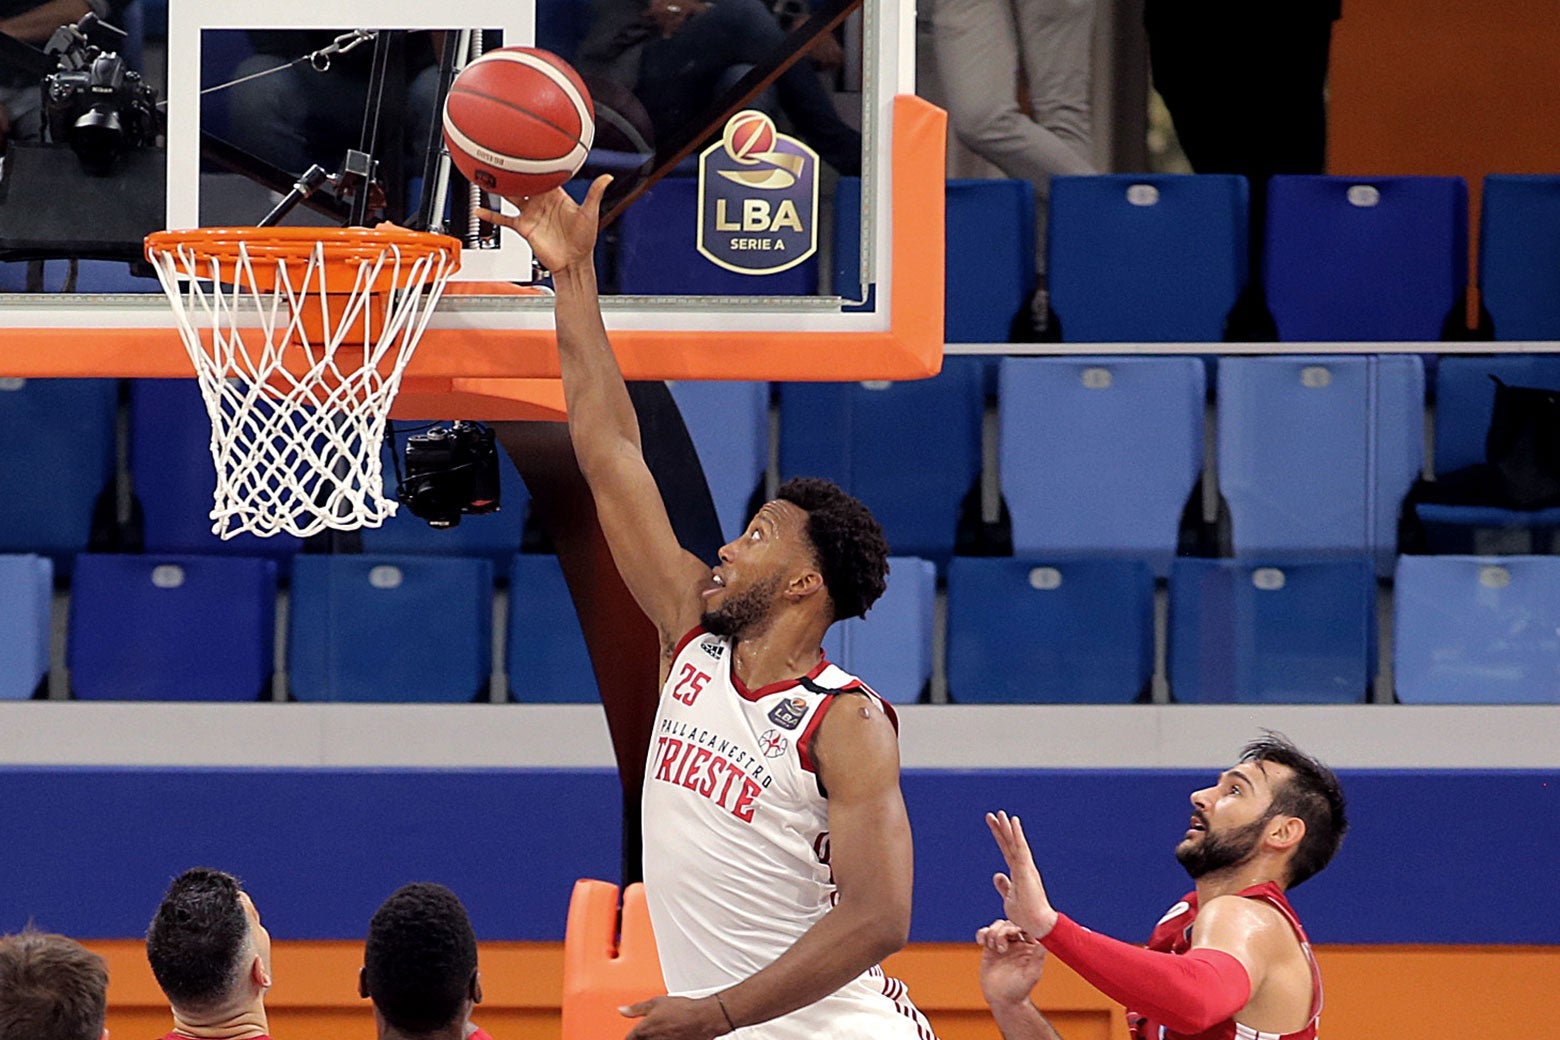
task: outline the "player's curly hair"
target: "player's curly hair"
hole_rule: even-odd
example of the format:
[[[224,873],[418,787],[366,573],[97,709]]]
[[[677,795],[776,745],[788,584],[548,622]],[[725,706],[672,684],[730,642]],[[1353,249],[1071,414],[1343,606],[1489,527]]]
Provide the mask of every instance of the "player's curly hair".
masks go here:
[[[1305,833],[1289,865],[1288,888],[1296,887],[1325,867],[1335,855],[1348,828],[1345,799],[1339,780],[1333,771],[1317,759],[1301,750],[1283,734],[1265,729],[1263,737],[1248,743],[1242,751],[1240,762],[1266,761],[1288,766],[1293,775],[1274,791],[1269,816],[1278,814],[1297,817],[1305,823]]]
[[[886,586],[888,547],[880,525],[865,505],[830,481],[818,478],[795,478],[784,483],[777,492],[777,498],[792,503],[807,512],[806,532],[816,554],[819,568],[832,603],[834,620],[863,616],[884,591]]]
[[[381,905],[371,920],[365,951],[365,983],[368,995],[387,1023],[403,1033],[422,1034],[448,1027],[460,1015],[477,967],[477,943],[466,910],[452,891],[435,883],[413,883],[400,888]]]
[[[147,958],[158,982],[173,1007],[200,1011],[220,1006],[232,995],[243,971],[243,955],[250,950],[250,923],[239,897],[242,890],[238,879],[223,871],[195,866],[175,878],[156,911],[146,936]]]

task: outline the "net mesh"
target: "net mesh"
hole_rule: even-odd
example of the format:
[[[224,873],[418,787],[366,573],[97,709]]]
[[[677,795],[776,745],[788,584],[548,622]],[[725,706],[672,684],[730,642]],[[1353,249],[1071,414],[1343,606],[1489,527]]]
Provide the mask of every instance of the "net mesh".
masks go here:
[[[346,530],[379,526],[396,512],[396,503],[385,497],[381,453],[389,413],[405,370],[446,283],[458,265],[458,244],[442,236],[401,234],[403,241],[357,229],[349,239],[329,239],[330,229],[314,229],[321,237],[280,249],[273,240],[236,238],[216,248],[207,240],[181,241],[170,233],[148,239],[148,255],[171,302],[212,423],[210,448],[217,475],[211,516],[213,533],[225,539],[241,534],[309,536],[328,529]]]

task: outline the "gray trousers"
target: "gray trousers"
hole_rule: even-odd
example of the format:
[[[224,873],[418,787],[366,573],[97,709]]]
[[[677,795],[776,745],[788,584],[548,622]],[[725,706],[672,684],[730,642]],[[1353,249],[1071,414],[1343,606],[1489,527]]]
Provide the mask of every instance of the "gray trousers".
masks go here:
[[[1091,174],[1090,62],[1094,0],[936,0],[930,16],[935,61],[946,98],[950,128],[967,147],[999,167],[1008,177],[1033,181],[1043,202],[1051,174]],[[1017,73],[1021,67],[1027,82],[1032,115],[1024,114],[1017,101]]]

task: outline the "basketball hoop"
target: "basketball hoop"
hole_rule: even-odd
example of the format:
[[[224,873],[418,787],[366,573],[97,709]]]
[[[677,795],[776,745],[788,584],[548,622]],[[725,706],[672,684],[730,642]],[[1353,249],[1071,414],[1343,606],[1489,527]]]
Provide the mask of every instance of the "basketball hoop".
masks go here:
[[[172,306],[212,423],[211,450],[216,471],[212,531],[224,539],[246,531],[262,536],[285,533],[305,538],[328,528],[342,530],[380,526],[397,508],[383,496],[381,452],[386,422],[403,374],[449,278],[459,266],[460,243],[451,237],[402,229],[238,227],[157,232],[146,238],[146,250]]]

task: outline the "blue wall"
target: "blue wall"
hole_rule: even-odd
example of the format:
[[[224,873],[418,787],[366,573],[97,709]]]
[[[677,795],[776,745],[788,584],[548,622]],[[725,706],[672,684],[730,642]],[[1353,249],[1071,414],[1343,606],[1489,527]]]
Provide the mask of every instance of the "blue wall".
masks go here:
[[[208,770],[0,768],[0,931],[13,931],[28,922],[84,938],[139,937],[169,879],[190,864],[212,865],[242,875],[277,939],[359,939],[380,900],[408,880],[440,880],[462,895],[483,940],[560,940],[573,880],[618,877],[620,801],[616,774],[608,770]],[[1560,943],[1560,774],[1523,771],[1346,771],[1353,828],[1334,864],[1293,896],[1314,940],[1321,943]],[[1054,901],[1086,924],[1123,938],[1139,939],[1189,884],[1170,853],[1186,826],[1188,793],[1212,778],[1204,771],[908,771],[904,784],[916,836],[916,941],[964,941],[1001,911],[989,877],[1002,865],[981,818],[987,809],[1005,808],[1022,815]]]

